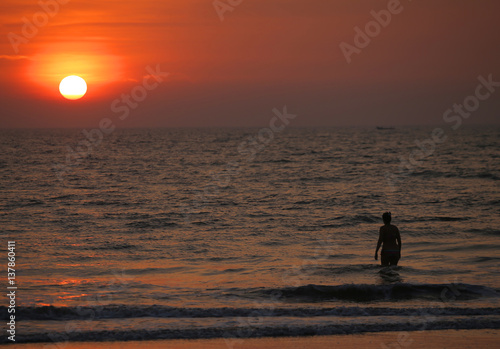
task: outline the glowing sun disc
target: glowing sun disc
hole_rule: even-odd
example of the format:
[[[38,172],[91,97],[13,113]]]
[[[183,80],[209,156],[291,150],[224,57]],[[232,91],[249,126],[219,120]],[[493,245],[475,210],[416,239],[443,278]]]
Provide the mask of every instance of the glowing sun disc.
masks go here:
[[[87,90],[87,85],[84,79],[78,76],[72,75],[66,77],[62,79],[59,85],[59,90],[62,96],[63,96],[67,99],[71,100],[75,100],[80,98],[84,96]]]

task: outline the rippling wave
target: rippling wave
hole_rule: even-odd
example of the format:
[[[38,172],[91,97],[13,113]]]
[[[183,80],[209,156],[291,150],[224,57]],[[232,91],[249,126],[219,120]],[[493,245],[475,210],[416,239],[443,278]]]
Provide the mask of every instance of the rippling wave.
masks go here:
[[[107,137],[92,153],[66,167],[67,151],[83,137],[78,130],[1,131],[0,188],[5,198],[0,203],[0,221],[4,237],[17,242],[18,264],[16,268],[22,293],[18,307],[19,341],[107,340],[273,336],[351,333],[375,331],[459,328],[500,328],[498,265],[500,213],[500,129],[460,129],[411,171],[400,171],[401,162],[415,150],[415,139],[426,139],[432,130],[405,128],[390,130],[354,129],[290,129],[278,135],[252,159],[238,151],[239,143],[259,131],[255,129],[169,130],[118,130]],[[402,257],[397,268],[383,269],[373,257],[383,211],[393,212],[393,223],[399,227],[403,242]],[[75,325],[80,331],[65,332],[66,321]],[[388,182],[388,174],[398,178],[393,187]],[[53,172],[58,165],[65,165],[63,173]],[[0,306],[1,317],[8,313]]]

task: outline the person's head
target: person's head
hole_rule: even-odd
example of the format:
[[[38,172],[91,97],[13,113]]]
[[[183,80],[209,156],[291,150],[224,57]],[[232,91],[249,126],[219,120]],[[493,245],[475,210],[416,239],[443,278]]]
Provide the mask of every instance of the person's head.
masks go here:
[[[385,212],[382,216],[382,217],[384,224],[390,224],[391,220],[391,213],[389,212]]]

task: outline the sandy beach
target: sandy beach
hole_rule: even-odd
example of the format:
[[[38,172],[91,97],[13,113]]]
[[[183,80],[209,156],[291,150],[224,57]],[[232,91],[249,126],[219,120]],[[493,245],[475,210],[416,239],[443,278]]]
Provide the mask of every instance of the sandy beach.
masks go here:
[[[299,337],[281,337],[242,339],[212,339],[178,340],[131,341],[123,342],[90,342],[44,343],[21,344],[17,347],[24,349],[36,349],[40,348],[49,349],[80,349],[95,348],[118,349],[134,349],[139,348],[158,349],[162,348],[177,349],[224,349],[228,348],[241,349],[261,348],[272,349],[284,348],[291,349],[308,349],[353,348],[409,348],[413,349],[428,348],[451,348],[455,349],[476,348],[493,348],[498,346],[500,330],[487,330],[451,330],[407,332],[388,332],[347,335]]]

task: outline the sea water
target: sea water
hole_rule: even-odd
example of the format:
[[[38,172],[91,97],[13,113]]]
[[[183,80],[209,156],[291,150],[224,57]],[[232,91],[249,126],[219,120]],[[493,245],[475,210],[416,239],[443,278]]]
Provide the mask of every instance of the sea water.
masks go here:
[[[81,130],[1,130],[0,161],[2,202],[0,208],[5,274],[1,285],[7,286],[7,241],[16,241],[16,341],[108,340],[227,337],[229,345],[243,338],[257,336],[306,335],[453,328],[499,328],[500,142],[500,128],[465,128],[447,133],[445,141],[431,143],[432,128],[375,129],[371,128],[336,128],[328,129],[289,129],[264,138],[258,129],[120,129],[85,147]],[[383,268],[373,259],[383,211],[390,211],[402,237],[402,257],[397,267]],[[1,309],[2,320],[8,320],[8,299],[4,299]]]

